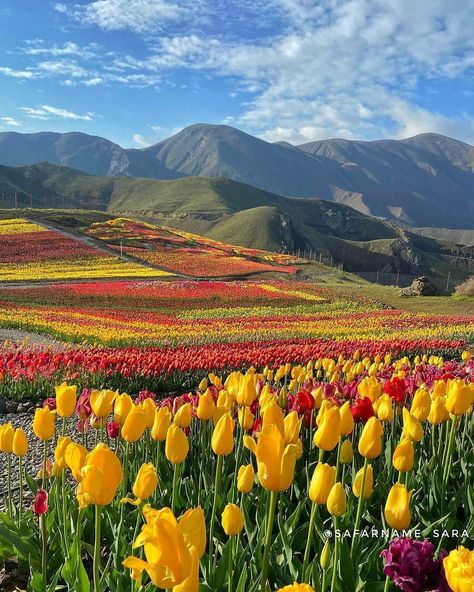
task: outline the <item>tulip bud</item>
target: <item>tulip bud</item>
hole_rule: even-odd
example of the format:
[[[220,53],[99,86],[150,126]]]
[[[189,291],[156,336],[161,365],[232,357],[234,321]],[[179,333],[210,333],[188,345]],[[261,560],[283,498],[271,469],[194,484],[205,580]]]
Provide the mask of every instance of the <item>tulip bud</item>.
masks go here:
[[[463,362],[465,362],[469,361],[472,357],[472,353],[469,351],[466,350],[462,352],[461,357]]]
[[[152,463],[144,463],[140,468],[136,478],[132,489],[133,493],[138,500],[146,500],[153,494],[158,484],[158,478],[156,470]]]
[[[115,439],[119,436],[120,432],[120,426],[117,422],[113,421],[115,422],[109,422],[107,425],[107,433],[110,439]]]
[[[286,387],[283,386],[280,390],[279,394],[278,395],[278,404],[280,408],[285,409],[287,408],[288,404],[288,396]]]
[[[353,449],[351,441],[349,439],[345,439],[341,446],[340,455],[340,462],[343,464],[348,464],[352,462],[353,458]]]
[[[242,406],[251,406],[257,397],[255,385],[255,379],[253,374],[247,374],[243,378],[239,389],[237,393],[237,403]]]
[[[32,509],[36,516],[40,516],[45,514],[48,509],[48,494],[45,490],[39,489],[36,494],[33,504]]]
[[[419,388],[415,393],[412,402],[410,412],[418,421],[422,422],[426,420],[430,412],[431,400],[430,396],[426,388]]]
[[[368,464],[366,474],[363,499],[368,499],[372,495],[373,489],[373,469],[371,464]],[[362,491],[362,485],[364,468],[363,470],[363,466],[357,473],[353,483],[352,489],[355,497],[360,498]]]
[[[72,442],[65,448],[64,459],[66,464],[70,469],[74,479],[78,482],[82,480],[82,476],[81,472],[86,460],[88,453],[87,449],[79,443]]]
[[[249,493],[253,486],[254,480],[254,473],[253,464],[243,465],[239,468],[237,479],[237,488],[240,492],[245,494]]]
[[[114,421],[117,422],[122,427],[128,415],[132,409],[134,405],[131,397],[127,393],[123,393],[117,396],[114,403]]]
[[[198,388],[200,391],[204,391],[206,390],[208,386],[208,382],[206,378],[203,378],[200,383],[199,382]]]
[[[339,517],[345,514],[346,510],[346,496],[344,488],[341,482],[337,482],[332,487],[327,500],[326,505],[328,510],[330,514],[334,516]]]
[[[403,423],[402,438],[407,437],[413,441],[418,442],[423,438],[424,433],[423,428],[418,420],[404,407],[403,410]]]
[[[309,496],[312,502],[321,505],[326,503],[330,492],[335,482],[336,474],[336,468],[327,464],[318,463],[315,469],[310,483],[309,492]]]
[[[396,470],[403,472],[407,472],[413,470],[414,460],[414,447],[413,443],[410,438],[406,437],[396,446],[393,454],[392,463]]]
[[[229,412],[226,412],[219,420],[216,425],[212,434],[211,445],[214,453],[220,456],[227,456],[232,452],[234,444],[234,422]]]
[[[115,497],[118,488],[123,478],[123,473],[120,461],[115,453],[104,444],[100,442],[87,456],[83,467],[81,470],[81,479],[78,486],[76,496],[81,510],[91,504],[98,506],[103,506],[111,504]],[[71,444],[66,450],[66,455],[70,448]]]
[[[449,418],[449,413],[447,409],[443,398],[438,398],[431,401],[430,412],[427,419],[433,425],[438,425],[445,421]]]
[[[215,403],[211,393],[208,388],[203,394],[199,396],[198,405],[197,404],[196,414],[199,419],[203,421],[207,421],[213,418]]]
[[[410,506],[410,501],[412,493],[407,490],[405,486],[399,483],[395,483],[392,487],[387,498],[384,512],[386,521],[388,526],[398,531],[406,529],[409,527],[411,519]]]
[[[340,416],[340,434],[346,436],[352,433],[354,429],[354,420],[352,415],[349,401],[348,401],[342,405],[339,410]]]
[[[13,453],[13,447],[14,441],[15,431],[11,423],[0,425],[0,451],[9,454]]]
[[[156,404],[154,400],[150,397],[148,397],[141,403],[140,408],[144,411],[146,419],[145,426],[146,424],[146,429],[152,429],[154,422],[156,410]]]
[[[104,389],[105,390],[92,390],[90,397],[90,402],[93,412],[96,416],[100,418],[104,418],[108,416],[112,411],[113,405],[118,393],[113,391]]]
[[[180,464],[185,460],[189,450],[189,442],[184,432],[176,424],[172,423],[169,428],[166,436],[165,453],[167,459],[173,464]]]
[[[238,506],[231,503],[227,504],[222,514],[222,526],[224,531],[227,536],[235,536],[239,534],[242,530],[244,525],[244,517],[242,512]]]
[[[68,417],[72,416],[75,410],[77,395],[77,386],[73,385],[69,386],[65,381],[59,386],[55,386],[56,400],[56,408],[57,412],[60,417]]]
[[[473,402],[474,396],[474,390],[471,385],[466,384],[462,379],[456,379],[452,380],[449,380],[447,384],[447,390],[446,407],[449,412],[450,413],[457,416],[464,414],[469,410]]]
[[[320,556],[320,565],[323,570],[327,570],[330,564],[331,558],[331,548],[330,544],[329,539],[326,539],[326,541]]]
[[[44,441],[48,440],[54,436],[55,428],[55,411],[52,411],[47,407],[36,409],[33,422],[33,430],[35,434],[40,440]]]
[[[132,443],[138,441],[142,436],[146,428],[147,419],[145,411],[139,406],[134,406],[127,416],[121,430],[121,437],[127,442]]]
[[[322,421],[318,424],[318,428],[315,433],[313,439],[315,445],[321,450],[330,451],[334,449],[338,443],[340,435],[340,427],[341,419],[338,407],[331,407],[323,414]]]
[[[393,409],[393,405],[389,395],[385,393],[376,401],[375,406],[376,413],[379,420],[385,422],[392,422],[394,417]]]
[[[168,407],[164,406],[156,410],[155,414],[154,423],[151,431],[151,435],[154,441],[165,441],[167,434],[169,428],[171,423],[171,412]]]
[[[178,427],[182,428],[186,428],[190,426],[192,419],[192,407],[190,402],[182,404],[175,414],[174,418],[174,422]]]
[[[64,469],[68,467],[65,457],[65,453],[67,448],[72,442],[71,438],[66,436],[60,436],[58,439],[54,454],[55,458],[55,464],[58,469]]]
[[[358,447],[359,452],[364,458],[374,459],[380,455],[382,448],[382,443],[383,427],[379,419],[374,416],[370,417],[365,425],[359,440]]]
[[[26,455],[29,447],[27,437],[25,432],[21,427],[15,430],[13,441],[13,453],[18,457],[22,457]]]

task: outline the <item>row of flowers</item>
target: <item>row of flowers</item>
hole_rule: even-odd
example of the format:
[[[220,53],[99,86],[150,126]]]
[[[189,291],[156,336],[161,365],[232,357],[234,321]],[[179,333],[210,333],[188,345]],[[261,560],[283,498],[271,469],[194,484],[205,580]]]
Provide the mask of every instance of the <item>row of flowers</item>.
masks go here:
[[[351,592],[363,589],[412,592],[467,592],[474,588],[474,551],[470,551],[472,467],[474,385],[472,381],[474,362],[467,350],[458,361],[425,355],[412,360],[386,356],[319,358],[298,366],[290,364],[222,376],[211,373],[190,393],[160,401],[148,390],[135,397],[107,389],[78,391],[76,385],[61,384],[36,412],[31,428],[43,447],[43,461],[37,476],[26,474],[24,460],[32,443],[23,430],[8,423],[0,427],[0,451],[7,456],[7,511],[0,515],[0,551],[5,559],[15,557],[28,563],[31,581],[48,585],[61,583],[82,592],[90,578],[94,591],[167,589],[176,592],[218,591]],[[11,478],[16,470],[20,480],[20,501],[16,508],[12,503]],[[77,432],[65,436],[66,424],[75,415],[78,419]],[[25,501],[28,489],[36,496],[31,511]],[[333,378],[344,373],[346,382]]]
[[[134,262],[124,261],[101,250],[58,232],[41,227],[25,219],[4,220],[1,227],[0,256],[0,281],[24,281],[107,278],[118,277],[157,277],[173,275],[158,269],[152,269]]]

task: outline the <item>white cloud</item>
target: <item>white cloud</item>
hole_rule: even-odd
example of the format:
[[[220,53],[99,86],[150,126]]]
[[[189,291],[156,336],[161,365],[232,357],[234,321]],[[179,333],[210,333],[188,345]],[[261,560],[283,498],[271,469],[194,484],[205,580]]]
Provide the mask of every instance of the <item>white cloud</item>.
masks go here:
[[[110,31],[130,30],[136,33],[145,33],[159,29],[167,22],[175,22],[182,18],[189,11],[198,7],[198,3],[189,1],[149,0],[97,0],[84,4],[71,4],[59,3],[54,6],[56,10],[73,18],[82,24],[95,25],[105,30]]]
[[[27,117],[34,119],[46,120],[53,119],[61,119],[79,121],[91,121],[93,114],[89,112],[82,115],[63,109],[48,105],[42,105],[39,107],[34,108],[28,107],[21,107],[20,109],[25,115]]]
[[[21,70],[13,69],[9,67],[0,67],[0,74],[10,77],[22,79],[31,79],[37,77],[36,73],[30,70]]]
[[[62,45],[55,44],[47,45],[45,41],[41,39],[36,39],[32,40],[27,40],[24,46],[17,49],[18,52],[23,54],[37,56],[49,56],[53,57],[74,56],[78,56],[83,59],[87,59],[95,57],[98,55],[98,46],[95,44],[91,44],[84,46],[80,46],[74,42],[70,41],[67,42]]]
[[[16,127],[22,126],[21,125],[21,123],[15,119],[11,117],[7,116],[3,116],[5,117],[0,117],[0,121],[7,126]]]
[[[133,134],[132,138],[133,142],[141,147],[146,147],[150,145],[150,142],[145,139],[141,134]]]

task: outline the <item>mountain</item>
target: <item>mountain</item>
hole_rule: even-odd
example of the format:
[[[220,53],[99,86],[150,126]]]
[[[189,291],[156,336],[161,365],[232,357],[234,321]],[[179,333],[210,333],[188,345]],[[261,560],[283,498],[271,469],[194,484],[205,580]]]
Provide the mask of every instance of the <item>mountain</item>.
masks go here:
[[[474,229],[474,147],[459,141],[435,134],[424,134],[404,140],[383,140],[367,142],[338,139],[318,141],[296,146],[284,142],[270,143],[228,126],[198,124],[186,128],[170,138],[144,149],[125,149],[105,139],[80,133],[54,133],[22,134],[11,132],[0,133],[0,163],[12,166],[20,166],[46,160],[52,163],[66,165],[94,175],[144,177],[168,180],[185,177],[225,177],[274,193],[291,197],[316,197],[348,205],[366,214],[379,217],[409,226],[457,229]]]
[[[96,219],[103,220],[105,216],[123,215],[189,231],[231,244],[282,252],[303,252],[327,262],[341,263],[347,271],[378,272],[417,274],[425,273],[445,278],[449,271],[453,280],[461,280],[474,270],[474,248],[463,247],[450,242],[419,236],[379,219],[368,216],[346,205],[319,199],[285,197],[225,178],[186,177],[172,180],[88,175],[70,168],[46,163],[15,168],[0,165],[0,190],[3,208],[32,207],[26,215],[76,228],[84,225],[81,220],[87,219],[89,224]],[[10,201],[3,202],[5,194]],[[16,194],[16,203],[11,199]],[[6,215],[12,211],[4,209]]]

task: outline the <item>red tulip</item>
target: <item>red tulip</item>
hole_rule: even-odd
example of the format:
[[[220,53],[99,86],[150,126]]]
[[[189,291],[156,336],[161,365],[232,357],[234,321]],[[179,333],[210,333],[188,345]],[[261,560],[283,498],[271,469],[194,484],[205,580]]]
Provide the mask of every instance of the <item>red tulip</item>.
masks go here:
[[[375,411],[374,410],[371,402],[368,397],[359,397],[354,402],[351,407],[351,412],[355,421],[364,423],[368,421],[369,418],[375,415]]]
[[[46,513],[48,509],[48,494],[44,489],[39,489],[34,500],[33,504],[32,509],[36,516],[42,515]]]

